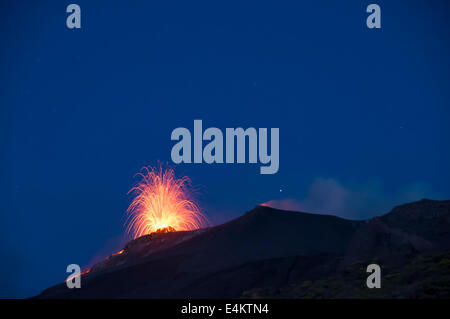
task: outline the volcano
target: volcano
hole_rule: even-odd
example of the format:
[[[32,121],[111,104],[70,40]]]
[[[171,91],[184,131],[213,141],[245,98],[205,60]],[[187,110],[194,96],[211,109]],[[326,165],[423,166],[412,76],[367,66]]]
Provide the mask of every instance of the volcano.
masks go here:
[[[364,298],[437,297],[450,298],[450,201],[424,200],[399,206],[385,215],[362,221],[349,220],[333,216],[279,210],[264,206],[258,206],[236,219],[221,225],[202,229],[183,231],[157,232],[134,239],[119,252],[94,265],[81,279],[82,289],[68,289],[65,283],[46,289],[36,298],[234,298],[245,297],[296,298]],[[367,276],[366,265],[375,262],[381,266],[383,284],[381,289],[368,289],[365,284]]]

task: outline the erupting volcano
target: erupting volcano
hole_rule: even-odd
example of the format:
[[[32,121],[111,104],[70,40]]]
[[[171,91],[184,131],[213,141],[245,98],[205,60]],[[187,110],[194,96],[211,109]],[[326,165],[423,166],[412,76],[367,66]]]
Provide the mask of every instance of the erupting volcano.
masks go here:
[[[136,174],[141,178],[137,185],[128,192],[135,196],[127,211],[129,215],[127,221],[128,224],[126,230],[134,239],[144,235],[156,232],[167,232],[189,230],[194,230],[199,228],[208,226],[208,221],[205,215],[201,213],[199,206],[192,198],[190,188],[191,184],[190,179],[186,176],[176,179],[173,169],[168,169],[164,170],[162,166],[158,168],[144,167],[141,173]]]
[[[386,214],[366,220],[349,220],[333,216],[281,210],[259,205],[239,217],[224,224],[197,230],[171,232],[167,230],[153,231],[160,226],[145,214],[156,214],[155,219],[166,210],[156,208],[162,207],[167,194],[161,190],[167,186],[175,192],[169,197],[172,204],[187,200],[186,192],[177,193],[184,188],[186,180],[175,180],[173,171],[145,170],[134,203],[135,236],[145,230],[154,233],[131,240],[123,249],[109,256],[82,274],[81,289],[69,289],[65,282],[45,290],[38,298],[79,298],[83,299],[96,298],[104,299],[129,298],[184,298],[188,299],[207,298],[371,298],[450,298],[450,291],[447,279],[450,275],[450,201],[423,200],[398,206]],[[389,276],[382,289],[368,289],[366,285],[367,275],[366,266],[375,262],[383,265],[384,276]],[[177,230],[194,225],[182,218],[183,214],[200,224],[205,221],[198,213],[198,209],[187,212],[185,207],[173,213],[185,223],[180,223]],[[165,219],[160,223],[174,224]],[[138,201],[148,200],[145,206]],[[70,275],[68,282],[77,278]],[[147,211],[150,204],[156,206]]]

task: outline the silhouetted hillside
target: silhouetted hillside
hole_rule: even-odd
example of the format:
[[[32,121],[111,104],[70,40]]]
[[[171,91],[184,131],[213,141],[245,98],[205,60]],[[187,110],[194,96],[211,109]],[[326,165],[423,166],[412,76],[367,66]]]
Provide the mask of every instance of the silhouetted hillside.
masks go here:
[[[38,298],[165,298],[278,297],[409,297],[431,295],[435,288],[436,296],[448,297],[446,290],[435,287],[422,294],[423,286],[440,277],[444,281],[448,279],[447,263],[450,246],[450,201],[423,200],[394,208],[389,214],[364,221],[352,221],[332,216],[285,211],[259,206],[240,217],[223,225],[197,231],[147,235],[130,242],[120,254],[113,255],[91,268],[91,272],[82,276],[82,289],[69,289],[63,284],[47,289]],[[368,290],[365,285],[365,267],[375,260],[382,267],[383,289]],[[414,277],[415,268],[421,273]]]

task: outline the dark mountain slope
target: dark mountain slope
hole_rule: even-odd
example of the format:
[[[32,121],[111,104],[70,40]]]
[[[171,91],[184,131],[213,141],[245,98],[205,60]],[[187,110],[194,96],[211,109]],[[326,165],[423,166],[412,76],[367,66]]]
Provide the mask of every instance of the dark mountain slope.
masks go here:
[[[379,218],[391,227],[396,229],[400,229],[407,233],[415,235],[428,241],[434,245],[436,249],[444,249],[450,246],[450,200],[442,201],[423,199],[423,200],[398,206],[394,208],[391,212]]]
[[[450,249],[447,238],[450,227],[449,216],[450,201],[423,201],[395,207],[389,214],[366,221],[351,221],[332,216],[283,211],[261,206],[256,207],[241,217],[222,225],[199,231],[148,235],[129,243],[122,254],[113,256],[93,268],[91,272],[82,276],[82,288],[70,290],[63,284],[45,290],[39,297],[46,298],[155,298],[168,297],[205,298],[238,297],[247,291],[247,297],[262,289],[275,289],[333,278],[332,283],[337,287],[345,287],[344,274],[356,264],[376,259],[383,266],[401,272],[402,267],[421,254]],[[345,298],[347,287],[337,295]]]
[[[436,251],[444,251],[450,248],[450,201],[436,201],[424,199],[419,201],[395,207],[392,211],[380,217],[376,217],[366,221],[359,227],[349,244],[345,257],[345,261],[343,265],[346,266],[358,260],[364,259],[368,259],[376,257],[386,265],[391,266],[399,265],[403,263],[408,259],[418,254]]]
[[[210,229],[188,241],[152,256],[154,258],[161,258],[167,256],[183,254],[189,255],[182,266],[181,271],[209,271],[242,264],[246,262],[270,258],[274,258],[325,253],[340,254],[344,252],[359,222],[350,221],[333,216],[311,214],[278,210],[267,207],[257,206],[253,210],[230,222]]]

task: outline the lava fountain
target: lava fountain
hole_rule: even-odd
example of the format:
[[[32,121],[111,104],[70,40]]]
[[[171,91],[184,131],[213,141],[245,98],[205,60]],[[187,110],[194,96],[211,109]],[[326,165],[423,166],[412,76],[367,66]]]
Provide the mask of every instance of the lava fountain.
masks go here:
[[[128,224],[126,230],[134,239],[141,236],[155,232],[162,232],[192,230],[208,226],[209,222],[206,216],[202,214],[198,205],[192,198],[190,188],[191,184],[190,179],[186,176],[176,179],[173,169],[165,169],[161,166],[158,168],[144,167],[141,172],[136,175],[140,177],[140,181],[128,192],[135,196],[127,211],[128,215],[127,222]]]

